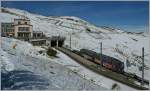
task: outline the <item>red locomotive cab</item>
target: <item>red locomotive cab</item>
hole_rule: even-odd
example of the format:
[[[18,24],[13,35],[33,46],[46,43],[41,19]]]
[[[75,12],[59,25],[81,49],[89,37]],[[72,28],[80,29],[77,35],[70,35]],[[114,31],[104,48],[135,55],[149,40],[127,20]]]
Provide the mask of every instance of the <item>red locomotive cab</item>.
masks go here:
[[[106,61],[108,62],[104,62],[103,65],[105,68],[112,70],[113,66],[111,61]]]
[[[112,70],[112,64],[108,64],[108,69]]]
[[[113,64],[112,67],[112,71],[117,71],[116,65]]]
[[[107,69],[111,69],[112,71],[112,64],[106,63],[105,66]]]

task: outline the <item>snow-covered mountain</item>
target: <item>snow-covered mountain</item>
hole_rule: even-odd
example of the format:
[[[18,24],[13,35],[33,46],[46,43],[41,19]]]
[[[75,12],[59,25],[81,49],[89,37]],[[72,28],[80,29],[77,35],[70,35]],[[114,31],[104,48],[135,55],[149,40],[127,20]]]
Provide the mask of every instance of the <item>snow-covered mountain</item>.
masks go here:
[[[0,14],[0,22],[13,22],[15,17],[16,18],[26,17],[30,19],[33,26],[33,30],[36,31],[40,31],[44,32],[47,36],[57,35],[64,36],[66,37],[65,46],[69,46],[70,36],[71,34],[72,44],[72,49],[76,49],[78,50],[82,48],[85,48],[93,50],[97,52],[100,52],[100,44],[98,43],[102,42],[103,44],[103,53],[109,56],[111,56],[120,60],[126,64],[126,60],[129,60],[130,64],[130,67],[125,67],[125,71],[134,73],[140,76],[141,76],[141,71],[139,71],[139,67],[141,66],[141,57],[142,47],[146,48],[145,49],[145,76],[148,80],[150,76],[150,63],[149,59],[150,59],[149,41],[150,37],[149,34],[144,34],[130,33],[123,31],[119,29],[107,27],[108,26],[98,27],[88,22],[77,17],[71,16],[48,16],[50,17],[34,14],[23,10],[8,8],[2,8],[3,13],[2,11]]]

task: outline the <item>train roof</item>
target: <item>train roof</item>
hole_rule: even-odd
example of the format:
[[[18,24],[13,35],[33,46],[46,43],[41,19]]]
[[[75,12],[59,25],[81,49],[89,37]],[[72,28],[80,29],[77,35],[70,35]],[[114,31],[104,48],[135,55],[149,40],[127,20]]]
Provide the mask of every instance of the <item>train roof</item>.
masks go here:
[[[101,58],[101,54],[99,53],[97,53],[91,50],[85,49],[80,49],[80,52],[83,53],[83,52],[90,56],[92,56],[98,59],[100,59]],[[104,60],[112,59],[114,61],[118,63],[124,63],[119,60],[115,58],[111,57],[107,55],[102,54],[102,58]]]

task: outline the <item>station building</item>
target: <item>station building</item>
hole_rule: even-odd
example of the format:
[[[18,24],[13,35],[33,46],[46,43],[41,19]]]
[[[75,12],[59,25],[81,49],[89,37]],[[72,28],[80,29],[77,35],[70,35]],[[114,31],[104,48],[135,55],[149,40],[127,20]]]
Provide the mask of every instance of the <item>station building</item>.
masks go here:
[[[14,22],[6,23],[2,23],[1,26],[2,30],[1,35],[3,37],[11,37],[26,41],[27,41],[34,45],[35,46],[43,46],[45,45],[53,47],[57,46],[58,47],[62,47],[62,46],[64,43],[65,37],[60,36],[56,36],[46,37],[43,32],[39,31],[33,31],[33,27],[29,19],[25,18],[23,19],[14,19]]]
[[[10,22],[12,23],[1,23],[1,36],[4,37],[8,37],[6,36],[10,37],[13,37],[15,35],[14,30],[14,23]]]
[[[33,26],[31,24],[29,19],[14,19],[14,33],[15,33],[14,37],[19,39],[28,40],[33,37]]]

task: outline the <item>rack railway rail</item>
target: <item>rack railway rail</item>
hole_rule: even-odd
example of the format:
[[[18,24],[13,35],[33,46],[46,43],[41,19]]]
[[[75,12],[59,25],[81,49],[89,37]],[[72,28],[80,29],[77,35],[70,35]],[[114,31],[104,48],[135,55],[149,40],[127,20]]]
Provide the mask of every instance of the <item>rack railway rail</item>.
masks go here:
[[[56,48],[56,49],[64,53],[69,56],[69,57],[73,59],[77,62],[89,69],[99,74],[112,79],[119,82],[129,86],[136,89],[141,90],[148,90],[148,88],[142,86],[135,83],[136,79],[134,78],[130,75],[126,73],[126,75],[121,74],[117,73],[105,68],[90,61],[86,59],[75,53],[74,53],[70,50],[63,47],[60,47]]]

